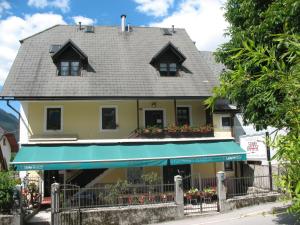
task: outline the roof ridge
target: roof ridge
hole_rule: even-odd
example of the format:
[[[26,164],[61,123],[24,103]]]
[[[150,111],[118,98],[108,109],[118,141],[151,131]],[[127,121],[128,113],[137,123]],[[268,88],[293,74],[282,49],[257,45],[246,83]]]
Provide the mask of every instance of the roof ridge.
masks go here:
[[[54,25],[43,30],[27,37],[20,40],[19,41],[21,44],[26,40],[37,35],[49,30],[54,28],[55,27],[60,26],[65,24],[57,24],[55,25]]]

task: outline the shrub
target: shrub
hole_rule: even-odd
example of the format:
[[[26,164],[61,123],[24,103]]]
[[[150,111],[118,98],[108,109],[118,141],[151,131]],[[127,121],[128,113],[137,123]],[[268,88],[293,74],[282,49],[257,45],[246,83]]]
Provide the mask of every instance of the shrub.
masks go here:
[[[0,173],[0,212],[8,213],[11,209],[13,205],[13,195],[14,189],[18,182],[17,181],[14,177],[13,172],[11,171],[3,171],[1,172]]]

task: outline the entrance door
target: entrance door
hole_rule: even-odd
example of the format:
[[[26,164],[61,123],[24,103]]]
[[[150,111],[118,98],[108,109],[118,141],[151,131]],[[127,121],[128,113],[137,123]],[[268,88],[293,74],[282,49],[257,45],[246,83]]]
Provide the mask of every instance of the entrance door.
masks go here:
[[[174,176],[179,175],[181,175],[183,178],[191,175],[191,166],[190,164],[186,164],[184,165],[180,165],[164,166],[163,169],[163,176],[164,184],[174,184]],[[190,178],[186,179],[183,179],[183,185],[185,188],[186,189],[190,189]]]
[[[163,128],[164,124],[163,115],[163,110],[146,110],[145,113],[145,127],[156,127]]]
[[[51,195],[51,184],[55,182],[60,182],[61,180],[59,179],[59,175],[58,171],[44,171],[44,197],[50,197]]]

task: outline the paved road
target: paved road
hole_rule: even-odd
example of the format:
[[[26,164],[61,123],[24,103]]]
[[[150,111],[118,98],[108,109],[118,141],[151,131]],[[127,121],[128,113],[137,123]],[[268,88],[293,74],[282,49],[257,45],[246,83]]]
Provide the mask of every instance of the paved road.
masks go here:
[[[286,224],[287,225],[300,225],[300,221],[297,222],[297,218],[293,216],[286,213],[285,210],[280,210],[284,212],[273,213],[273,207],[281,207],[284,205],[281,203],[272,203],[270,204],[266,204],[250,207],[232,211],[228,213],[221,214],[217,213],[209,215],[196,216],[180,220],[163,223],[159,223],[155,225],[282,225]]]

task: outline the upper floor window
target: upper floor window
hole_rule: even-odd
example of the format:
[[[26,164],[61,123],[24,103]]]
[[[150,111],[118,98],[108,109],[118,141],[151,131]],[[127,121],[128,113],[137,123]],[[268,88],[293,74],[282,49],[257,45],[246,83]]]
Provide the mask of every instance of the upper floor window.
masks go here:
[[[159,69],[161,76],[176,76],[177,72],[177,64],[175,63],[160,63]]]
[[[62,130],[62,108],[60,107],[50,107],[46,108],[46,130],[49,131],[53,130],[54,131],[58,131]]]
[[[230,116],[222,116],[221,120],[222,126],[223,127],[230,127],[232,125],[231,118]]]
[[[79,76],[80,74],[80,65],[79,61],[62,61],[60,62],[60,66],[59,75],[62,76]]]
[[[113,130],[117,129],[117,108],[115,107],[102,107],[101,110],[101,129],[104,130]]]

